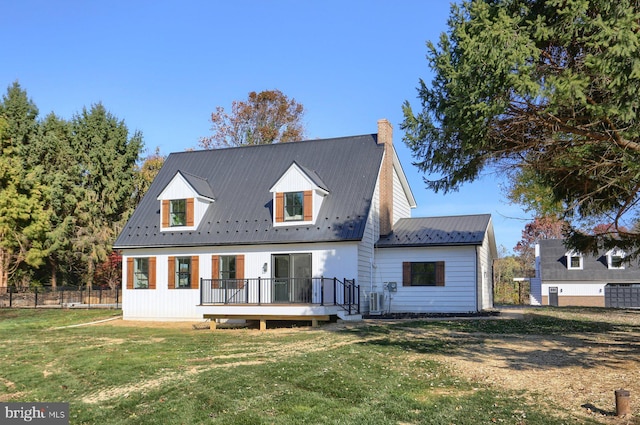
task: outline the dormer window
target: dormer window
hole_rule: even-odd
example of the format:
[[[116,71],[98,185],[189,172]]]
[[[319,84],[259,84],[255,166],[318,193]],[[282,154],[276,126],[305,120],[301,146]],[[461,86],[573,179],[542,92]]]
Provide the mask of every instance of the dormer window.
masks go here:
[[[293,162],[291,165],[271,188],[270,191],[273,195],[273,218],[275,226],[282,226],[314,223],[324,199],[330,192],[317,174],[313,171]]]
[[[290,192],[284,194],[284,221],[299,221],[303,220],[304,216],[304,192]]]
[[[192,230],[198,227],[209,205],[214,202],[214,196],[210,186],[207,180],[190,174],[178,171],[157,198],[160,202],[161,231]]]
[[[617,248],[615,248],[607,252],[607,263],[609,269],[624,269],[624,259],[626,255],[623,251]]]
[[[574,251],[570,251],[565,254],[566,255],[567,263],[567,269],[572,270],[582,270],[583,268],[583,257],[581,254]]]

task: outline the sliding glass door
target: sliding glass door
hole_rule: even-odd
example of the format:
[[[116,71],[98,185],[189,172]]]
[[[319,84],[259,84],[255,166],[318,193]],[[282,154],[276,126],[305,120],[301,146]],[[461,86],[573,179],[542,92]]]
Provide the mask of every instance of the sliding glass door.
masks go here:
[[[311,303],[312,299],[311,253],[305,253],[303,254],[276,254],[272,255],[273,290],[272,295],[274,303]]]

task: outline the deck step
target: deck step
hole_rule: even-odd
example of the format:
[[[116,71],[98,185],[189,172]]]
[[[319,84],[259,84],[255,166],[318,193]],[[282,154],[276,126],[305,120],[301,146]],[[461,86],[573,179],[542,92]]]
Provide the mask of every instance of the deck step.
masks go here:
[[[361,314],[349,314],[345,311],[342,311],[337,313],[337,315],[341,320],[346,321],[362,321],[363,318]]]

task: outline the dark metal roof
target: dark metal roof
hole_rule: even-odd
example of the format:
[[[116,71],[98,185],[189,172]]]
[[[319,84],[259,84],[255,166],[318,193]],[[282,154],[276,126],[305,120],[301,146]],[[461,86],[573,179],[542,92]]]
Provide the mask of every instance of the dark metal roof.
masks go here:
[[[635,282],[640,283],[640,264],[637,260],[633,260],[624,264],[625,269],[609,269],[607,263],[607,257],[605,252],[600,255],[583,255],[583,269],[579,270],[568,270],[567,263],[566,253],[571,250],[564,245],[564,241],[560,239],[539,240],[540,252],[540,265],[542,281],[595,281],[611,283],[622,282]]]
[[[155,180],[114,244],[115,248],[166,246],[187,246],[342,241],[362,239],[384,150],[383,146],[377,144],[375,134],[351,137],[223,149],[174,153],[169,155]],[[324,199],[315,224],[273,227],[273,196],[268,190],[288,169],[294,161],[308,172],[312,172],[314,181],[322,182],[331,191]],[[198,177],[198,183],[189,182],[197,187],[205,180],[215,196],[198,228],[192,231],[160,231],[160,202],[156,199],[177,172]]]
[[[451,216],[437,217],[413,218],[400,219],[394,224],[392,233],[380,239],[376,246],[381,248],[431,246],[456,245],[481,245],[487,232],[491,217],[490,213],[480,215]]]
[[[211,187],[206,179],[193,175],[183,171],[178,171],[185,179],[191,186],[196,192],[199,195],[213,200],[215,198]]]
[[[313,182],[315,184],[320,188],[326,191],[329,191],[328,187],[322,180],[314,170],[311,170],[301,165],[296,163],[296,164]]]

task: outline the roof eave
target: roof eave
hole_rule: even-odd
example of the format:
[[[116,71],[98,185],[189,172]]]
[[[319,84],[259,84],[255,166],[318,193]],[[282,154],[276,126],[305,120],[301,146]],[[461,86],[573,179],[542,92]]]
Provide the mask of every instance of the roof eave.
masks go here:
[[[434,247],[457,246],[481,246],[483,242],[477,242],[473,242],[457,243],[434,243],[426,244],[422,243],[398,244],[377,244],[376,242],[375,248],[400,248],[423,247]]]

